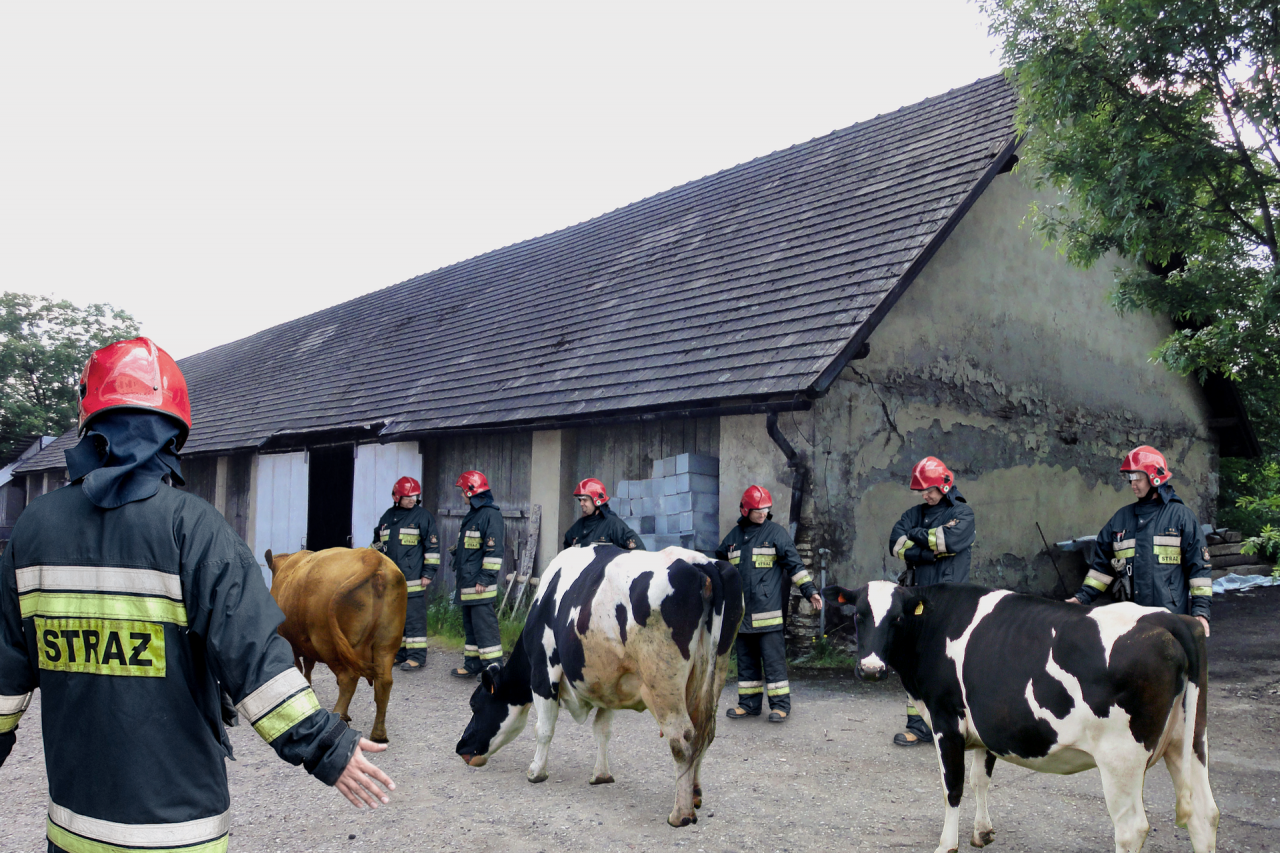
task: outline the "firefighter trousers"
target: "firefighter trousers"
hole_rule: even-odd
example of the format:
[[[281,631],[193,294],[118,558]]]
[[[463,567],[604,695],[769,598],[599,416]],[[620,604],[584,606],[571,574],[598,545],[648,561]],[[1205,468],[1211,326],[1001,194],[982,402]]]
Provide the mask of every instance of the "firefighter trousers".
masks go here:
[[[735,643],[738,672],[738,705],[749,714],[758,714],[762,711],[763,695],[768,695],[770,709],[790,713],[791,703],[785,647],[785,631],[778,630],[761,633],[738,633]]]
[[[462,605],[463,624],[465,637],[464,656],[464,668],[469,672],[478,674],[491,663],[500,662],[503,654],[499,625],[493,601],[472,605],[468,604]]]
[[[395,658],[395,663],[399,664],[408,660],[423,666],[426,661],[427,644],[426,627],[426,596],[424,592],[408,594],[404,632],[401,646]]]

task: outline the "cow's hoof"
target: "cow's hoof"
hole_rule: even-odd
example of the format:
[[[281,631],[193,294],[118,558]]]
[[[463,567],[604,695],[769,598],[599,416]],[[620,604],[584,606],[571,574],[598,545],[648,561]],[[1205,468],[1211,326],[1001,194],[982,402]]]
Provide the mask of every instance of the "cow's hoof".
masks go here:
[[[352,718],[346,713],[339,715],[343,722],[351,722]]]
[[[545,771],[538,774],[528,773],[527,778],[530,783],[540,783],[549,778],[549,774]]]
[[[384,744],[389,743],[389,741],[385,733],[371,733],[369,739],[375,743]]]
[[[615,782],[614,777],[608,773],[603,775],[594,776],[588,783],[592,785],[611,784]]]
[[[668,818],[669,825],[677,828],[686,826],[692,824],[696,824],[697,820],[696,815],[688,816],[681,816],[677,817],[673,815]]]
[[[702,788],[696,784],[693,789],[693,804],[695,809],[701,808],[702,802]]]
[[[993,842],[995,837],[995,833],[994,829],[989,829],[981,832],[975,831],[971,838],[971,846],[977,848],[981,848]]]

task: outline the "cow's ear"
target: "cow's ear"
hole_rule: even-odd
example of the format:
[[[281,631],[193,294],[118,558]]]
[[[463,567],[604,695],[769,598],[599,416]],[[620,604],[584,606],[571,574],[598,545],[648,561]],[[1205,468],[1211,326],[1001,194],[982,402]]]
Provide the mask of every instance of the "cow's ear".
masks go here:
[[[851,591],[835,585],[831,585],[822,589],[822,594],[825,599],[834,603],[843,604],[855,604],[855,594]]]
[[[267,549],[265,553],[265,563],[268,568],[271,568],[273,565],[273,555],[271,549]]]
[[[495,693],[499,682],[498,675],[500,671],[498,667],[492,665],[484,670],[481,675],[482,684],[486,691],[491,694]]]

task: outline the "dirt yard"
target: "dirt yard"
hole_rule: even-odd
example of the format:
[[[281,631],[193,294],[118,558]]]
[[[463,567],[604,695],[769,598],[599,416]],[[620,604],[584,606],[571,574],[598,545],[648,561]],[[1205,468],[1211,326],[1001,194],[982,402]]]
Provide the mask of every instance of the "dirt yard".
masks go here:
[[[474,685],[446,675],[456,656],[431,653],[428,672],[397,678],[389,721],[391,748],[376,759],[399,784],[389,806],[358,812],[337,794],[281,761],[244,725],[231,730],[238,760],[230,764],[233,809],[232,849],[244,853],[283,851],[498,851],[554,853],[565,851],[816,851],[889,847],[932,852],[942,826],[942,796],[936,759],[931,748],[895,748],[889,741],[903,719],[903,694],[896,680],[864,685],[848,674],[792,674],[795,712],[786,724],[722,720],[703,767],[704,804],[698,825],[675,830],[664,823],[673,800],[673,764],[651,716],[620,711],[615,719],[611,766],[617,784],[589,787],[594,751],[590,730],[562,714],[550,759],[551,778],[538,786],[524,780],[532,750],[532,727],[482,769],[467,768],[454,753]],[[1211,779],[1222,817],[1217,843],[1223,852],[1280,849],[1280,632],[1280,587],[1218,597],[1211,643]],[[1112,833],[1097,771],[1056,778],[1000,763],[990,793],[997,851],[1112,850]],[[5,794],[0,851],[42,853],[46,798],[38,696],[21,727],[18,746],[0,773]],[[1146,850],[1191,850],[1186,833],[1173,827],[1172,787],[1162,764],[1149,773],[1145,800],[1153,829]],[[373,717],[372,692],[363,685],[353,705],[354,725],[367,730]],[[322,702],[333,703],[337,689],[326,671],[317,670],[316,686]],[[968,794],[961,808],[962,846],[971,825],[974,804]],[[722,694],[721,708],[734,699],[731,685]],[[85,756],[86,773],[92,774],[92,756]]]

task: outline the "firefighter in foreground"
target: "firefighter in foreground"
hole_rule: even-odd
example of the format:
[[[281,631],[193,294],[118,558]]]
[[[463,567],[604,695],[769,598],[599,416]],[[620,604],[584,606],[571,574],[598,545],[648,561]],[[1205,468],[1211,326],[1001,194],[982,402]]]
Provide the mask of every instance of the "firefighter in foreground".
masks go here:
[[[574,493],[579,502],[581,515],[567,531],[564,538],[563,548],[584,547],[596,544],[610,543],[627,550],[646,550],[639,537],[608,505],[609,498],[602,482],[594,478],[587,478],[579,483]]]
[[[1098,535],[1089,571],[1080,590],[1067,601],[1090,605],[1100,594],[1116,583],[1116,597],[1145,606],[1164,607],[1174,613],[1195,616],[1203,626],[1207,637],[1210,632],[1209,618],[1212,590],[1211,567],[1203,530],[1192,512],[1175,493],[1169,481],[1171,472],[1163,455],[1153,447],[1143,445],[1132,450],[1124,459],[1120,469],[1138,501],[1117,511]]]
[[[767,693],[770,707],[769,721],[779,723],[786,721],[791,709],[791,702],[786,657],[783,612],[787,599],[787,578],[796,585],[816,610],[822,610],[823,602],[787,531],[771,519],[772,497],[762,486],[752,485],[746,489],[740,502],[741,518],[720,544],[716,556],[735,565],[741,576],[744,595],[744,617],[735,642],[738,673],[738,706],[726,710],[726,715],[735,721],[762,713],[763,694]]]
[[[386,803],[391,780],[364,757],[363,751],[382,751],[320,705],[304,677],[294,666],[290,646],[275,630],[284,619],[261,580],[259,564],[219,513],[205,502],[162,481],[182,483],[178,455],[192,424],[186,384],[174,360],[146,337],[111,344],[90,356],[80,383],[80,444],[66,452],[70,485],[35,499],[24,512],[0,561],[0,763],[10,754],[19,718],[39,688],[49,791],[48,850],[66,853],[187,849],[210,853],[226,851],[230,821],[226,761],[231,749],[220,719],[219,681],[241,712],[280,757],[339,789],[354,805]]]
[[[455,482],[471,509],[461,522],[457,544],[450,550],[456,575],[456,601],[462,609],[465,638],[463,667],[451,670],[452,675],[463,678],[477,677],[489,663],[501,661],[503,653],[500,631],[495,606],[504,549],[504,522],[499,507],[495,504],[485,475],[477,471],[467,471]]]
[[[434,517],[421,503],[421,486],[415,478],[405,476],[397,480],[392,489],[393,505],[382,516],[375,531],[374,546],[396,563],[407,580],[408,600],[402,645],[395,658],[402,671],[419,671],[426,663],[427,642],[426,631],[426,588],[434,579],[440,563],[439,536]]]
[[[894,526],[890,538],[890,546],[893,556],[904,561],[906,568],[898,580],[903,586],[922,586],[944,583],[964,583],[968,581],[971,559],[971,548],[976,535],[974,513],[956,487],[954,475],[938,458],[930,456],[917,463],[913,470],[910,489],[922,493],[923,502],[907,510]],[[894,743],[901,746],[913,746],[932,742],[932,731],[909,699],[906,730],[894,736]]]

